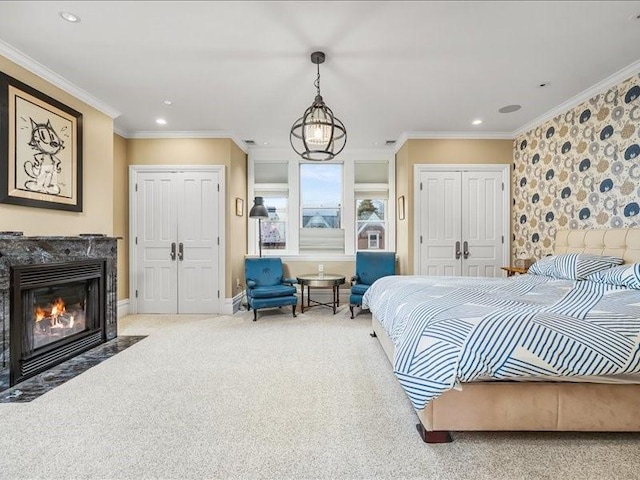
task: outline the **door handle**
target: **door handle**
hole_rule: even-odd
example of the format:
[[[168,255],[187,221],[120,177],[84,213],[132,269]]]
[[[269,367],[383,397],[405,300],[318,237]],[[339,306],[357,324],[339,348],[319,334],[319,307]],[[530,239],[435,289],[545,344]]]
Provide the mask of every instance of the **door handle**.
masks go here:
[[[460,241],[456,241],[455,248],[455,257],[456,259],[460,259],[461,255],[460,245]]]
[[[181,261],[183,261],[184,257],[184,246],[182,242],[180,242],[178,246],[178,259]]]
[[[172,241],[171,246],[170,257],[172,261],[175,261],[176,257],[176,243]]]
[[[468,259],[469,256],[468,243],[467,241],[464,241],[463,246],[463,257],[464,259]]]

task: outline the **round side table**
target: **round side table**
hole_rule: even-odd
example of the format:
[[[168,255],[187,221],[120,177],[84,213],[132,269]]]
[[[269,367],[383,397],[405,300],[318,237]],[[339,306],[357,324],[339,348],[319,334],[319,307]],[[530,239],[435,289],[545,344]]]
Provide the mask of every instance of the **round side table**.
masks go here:
[[[301,300],[301,313],[304,313],[305,306],[304,303],[305,293],[304,295],[305,285],[307,288],[307,308],[320,305],[332,307],[334,315],[336,312],[336,308],[339,307],[339,286],[345,283],[345,277],[341,275],[326,273],[322,274],[316,273],[314,274],[308,274],[297,276],[298,283],[301,285],[301,291],[302,295]],[[311,287],[316,288],[332,288],[333,298],[330,303],[323,303],[310,298]]]

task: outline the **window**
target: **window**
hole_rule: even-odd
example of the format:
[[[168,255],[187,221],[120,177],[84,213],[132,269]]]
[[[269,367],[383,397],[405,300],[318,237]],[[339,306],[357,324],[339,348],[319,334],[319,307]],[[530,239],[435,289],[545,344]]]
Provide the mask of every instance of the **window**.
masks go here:
[[[288,165],[282,162],[275,163],[255,163],[254,173],[255,185],[253,196],[262,196],[270,218],[254,223],[255,233],[255,247],[257,251],[258,239],[258,226],[260,223],[261,231],[262,248],[265,253],[271,250],[279,252],[287,250],[288,240],[288,227],[289,223],[288,214],[289,193],[288,176]]]
[[[389,195],[389,173],[388,162],[358,162],[355,166],[355,206],[356,228],[356,250],[386,250],[388,246],[387,238],[388,226],[388,219],[387,210]]]
[[[344,253],[344,233],[342,229],[342,181],[343,173],[341,164],[300,164],[300,171],[300,227],[299,248],[301,252],[325,252]]]
[[[287,198],[281,197],[269,197],[264,195],[264,204],[269,214],[269,220],[261,220],[262,249],[266,250],[286,250],[287,226]]]
[[[380,249],[385,250],[386,217],[385,211],[386,209],[386,199],[375,199],[365,198],[356,200],[356,213],[357,221],[356,225],[357,231],[357,250]]]
[[[258,148],[249,150],[248,169],[248,198],[250,202],[256,196],[262,196],[270,218],[261,222],[262,251],[264,255],[300,257],[301,261],[313,261],[317,259],[333,257],[334,261],[351,260],[358,250],[393,250],[395,246],[395,200],[394,179],[395,165],[393,153],[386,149],[344,153],[338,159],[325,162],[308,162],[295,155],[290,149],[265,149]],[[248,228],[248,253],[254,255],[258,253],[258,222],[253,220]]]
[[[369,232],[368,235],[368,249],[378,249],[379,247],[379,232]]]

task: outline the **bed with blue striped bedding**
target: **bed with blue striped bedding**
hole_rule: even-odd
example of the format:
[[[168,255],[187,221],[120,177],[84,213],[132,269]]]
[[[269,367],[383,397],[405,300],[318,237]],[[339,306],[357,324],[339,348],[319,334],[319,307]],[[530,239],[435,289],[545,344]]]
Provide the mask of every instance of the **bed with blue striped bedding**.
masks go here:
[[[392,276],[381,278],[368,289],[363,298],[363,307],[368,307],[394,344],[394,371],[416,410],[424,408],[428,402],[462,382],[492,379],[516,379],[561,377],[606,376],[640,373],[640,290],[593,282],[558,279],[539,275],[522,275],[508,278]]]

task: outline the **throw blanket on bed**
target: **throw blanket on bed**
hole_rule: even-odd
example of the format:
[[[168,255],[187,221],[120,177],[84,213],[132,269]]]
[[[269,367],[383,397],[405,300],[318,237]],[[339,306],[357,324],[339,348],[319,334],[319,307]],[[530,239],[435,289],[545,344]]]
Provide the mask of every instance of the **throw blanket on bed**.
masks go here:
[[[582,376],[609,375],[640,372],[640,291],[586,281],[558,280],[543,276],[523,275],[510,278],[485,278],[394,276],[381,278],[369,288],[363,298],[363,307],[367,305],[395,344],[394,371],[416,409],[423,409],[429,401],[461,382],[492,378]]]

